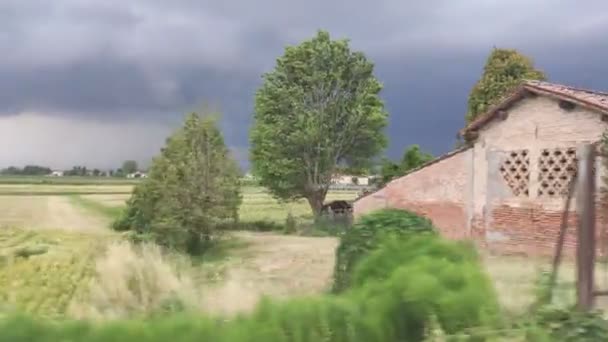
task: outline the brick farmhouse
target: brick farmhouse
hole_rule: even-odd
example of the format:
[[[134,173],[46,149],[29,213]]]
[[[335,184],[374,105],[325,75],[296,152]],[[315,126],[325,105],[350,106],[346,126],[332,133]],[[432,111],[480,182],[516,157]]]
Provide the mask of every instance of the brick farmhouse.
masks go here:
[[[608,94],[538,81],[526,81],[485,114],[481,115],[459,133],[469,138],[470,144],[440,157],[387,184],[384,188],[357,200],[354,204],[354,213],[356,217],[374,210],[387,207],[407,209],[430,218],[445,237],[455,239],[470,239],[492,252],[504,254],[547,255],[552,253],[560,228],[561,217],[564,210],[568,184],[576,173],[579,149],[582,145],[600,141],[608,126]],[[565,249],[571,253],[575,244],[576,206],[576,200],[572,204]],[[605,226],[604,210],[598,210],[596,215],[598,232]],[[604,171],[598,158],[596,168],[597,186],[602,186],[601,178]],[[596,205],[602,207],[601,201]]]

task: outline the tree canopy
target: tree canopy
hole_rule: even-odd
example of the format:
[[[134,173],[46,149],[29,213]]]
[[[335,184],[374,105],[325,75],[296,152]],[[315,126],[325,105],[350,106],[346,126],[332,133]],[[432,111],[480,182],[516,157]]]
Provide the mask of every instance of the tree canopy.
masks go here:
[[[121,168],[124,173],[129,174],[134,173],[138,171],[138,165],[136,161],[134,160],[128,160],[124,161]]]
[[[379,96],[382,86],[373,74],[374,66],[363,53],[351,51],[348,40],[332,40],[327,32],[319,31],[316,36],[296,46],[287,47],[273,70],[263,76],[264,82],[256,94],[254,124],[250,133],[252,170],[263,186],[267,187],[273,195],[284,200],[306,198],[315,214],[319,214],[333,176],[339,164],[355,167],[365,164],[386,146],[386,138],[383,131],[387,123],[388,115]]]
[[[236,161],[232,159],[213,116],[203,116],[193,113],[187,117],[183,127],[169,137],[159,156],[154,159],[147,178],[137,185],[124,214],[115,224],[117,230],[132,230],[141,236],[149,237],[162,245],[183,250],[193,254],[202,252],[221,232],[226,224],[238,219],[238,208],[242,200],[240,189],[240,181],[241,173]]]
[[[502,49],[494,48],[487,59],[482,76],[475,85],[470,93],[468,101],[468,111],[466,117],[467,124],[486,111],[495,104],[510,91],[524,80],[545,80],[546,78],[543,72],[535,68],[531,59],[513,49]]]
[[[22,168],[11,166],[5,169],[0,170],[0,175],[48,175],[53,171],[48,167],[44,166],[32,165],[27,165]]]

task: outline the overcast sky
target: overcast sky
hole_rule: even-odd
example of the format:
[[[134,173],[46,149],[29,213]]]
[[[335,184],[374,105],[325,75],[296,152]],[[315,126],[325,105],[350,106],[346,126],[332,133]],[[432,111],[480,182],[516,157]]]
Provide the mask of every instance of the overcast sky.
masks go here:
[[[376,73],[385,85],[383,96],[391,116],[388,131],[390,140],[389,156],[399,156],[406,145],[416,143],[436,155],[452,149],[457,130],[462,127],[468,93],[481,72],[485,60],[492,46],[515,48],[530,56],[552,81],[581,87],[608,90],[608,1],[602,0],[439,0],[431,1],[385,0],[368,1],[356,0],[180,0],[0,0],[0,166],[34,163],[60,168],[81,164],[93,167],[118,167],[122,160],[132,158],[144,162],[157,152],[166,137],[187,111],[198,109],[204,102],[219,107],[223,113],[222,123],[227,142],[246,167],[248,132],[251,123],[253,96],[262,73],[271,69],[286,44],[295,44],[314,35],[317,29],[326,29],[336,38],[350,38],[354,49],[363,50],[376,64]]]

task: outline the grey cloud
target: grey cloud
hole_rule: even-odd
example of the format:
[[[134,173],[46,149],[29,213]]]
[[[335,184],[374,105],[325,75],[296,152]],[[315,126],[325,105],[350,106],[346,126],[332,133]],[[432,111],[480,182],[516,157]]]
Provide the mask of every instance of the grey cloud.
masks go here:
[[[383,94],[392,116],[388,134],[394,137],[390,153],[396,156],[405,144],[419,143],[438,154],[451,147],[455,131],[462,125],[467,93],[480,73],[485,58],[492,46],[515,47],[534,57],[538,65],[547,71],[553,80],[589,87],[606,88],[604,60],[608,57],[604,36],[608,31],[608,4],[603,0],[587,0],[584,6],[577,2],[547,0],[467,1],[438,0],[433,2],[393,0],[366,1],[200,0],[167,1],[163,0],[101,1],[77,0],[2,0],[0,6],[0,117],[30,112],[53,118],[94,121],[101,125],[136,123],[174,125],[184,113],[206,102],[219,106],[224,114],[222,123],[229,145],[238,146],[241,158],[246,147],[254,94],[262,73],[270,69],[286,44],[293,44],[312,35],[319,28],[328,29],[334,36],[351,38],[353,47],[364,51],[376,62],[378,74],[386,86]]]

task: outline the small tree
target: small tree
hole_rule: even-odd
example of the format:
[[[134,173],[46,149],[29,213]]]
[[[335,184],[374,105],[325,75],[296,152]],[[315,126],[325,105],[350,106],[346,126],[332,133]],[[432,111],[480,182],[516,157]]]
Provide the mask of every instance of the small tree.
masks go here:
[[[231,158],[215,119],[211,116],[202,117],[195,113],[187,117],[184,126],[169,138],[160,155],[154,159],[147,179],[137,185],[123,217],[115,223],[115,228],[122,230],[133,230],[140,235],[149,236],[162,245],[184,250],[192,254],[203,252],[222,231],[225,225],[238,219],[238,208],[241,202],[240,185],[240,171],[236,162]]]
[[[480,114],[486,112],[493,105],[524,80],[544,80],[546,78],[543,72],[534,68],[532,60],[513,49],[500,49],[494,48],[487,59],[483,74],[471,91],[468,101],[468,111],[466,117],[467,122],[471,122]]]
[[[315,37],[296,46],[286,48],[284,55],[280,57],[274,70],[264,76],[264,82],[256,95],[255,104],[254,125],[251,131],[251,159],[254,172],[263,186],[267,187],[274,196],[284,200],[306,199],[316,217],[320,214],[333,175],[341,163],[347,163],[351,166],[363,165],[385,147],[386,141],[383,130],[387,123],[387,114],[379,96],[382,86],[373,73],[373,64],[360,52],[352,52],[347,40],[331,40],[327,32],[319,31]]]
[[[122,165],[122,171],[127,174],[129,174],[134,173],[138,171],[138,165],[136,161],[132,160],[126,160],[128,161],[124,161]]]
[[[422,151],[418,145],[410,145],[405,151],[400,163],[396,163],[390,160],[386,159],[382,161],[381,176],[382,184],[385,184],[389,182],[393,179],[401,176],[416,168],[417,168],[430,161],[434,158],[431,154]]]

